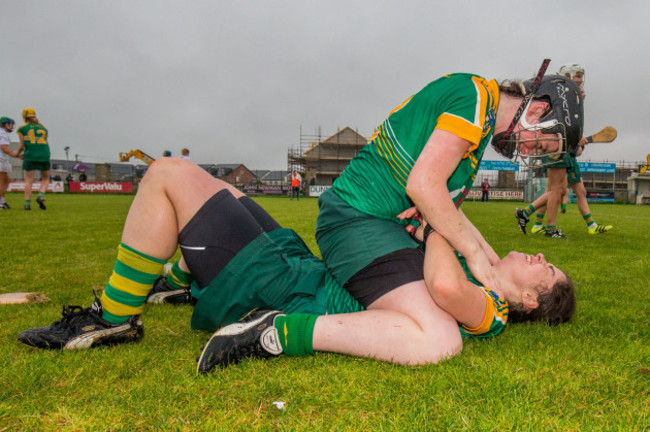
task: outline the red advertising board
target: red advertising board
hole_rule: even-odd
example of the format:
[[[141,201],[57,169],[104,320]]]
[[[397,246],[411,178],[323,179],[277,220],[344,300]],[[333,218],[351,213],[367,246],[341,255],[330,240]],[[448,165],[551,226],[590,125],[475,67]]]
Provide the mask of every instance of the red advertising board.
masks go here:
[[[77,193],[133,193],[133,184],[129,182],[69,182],[69,191]]]

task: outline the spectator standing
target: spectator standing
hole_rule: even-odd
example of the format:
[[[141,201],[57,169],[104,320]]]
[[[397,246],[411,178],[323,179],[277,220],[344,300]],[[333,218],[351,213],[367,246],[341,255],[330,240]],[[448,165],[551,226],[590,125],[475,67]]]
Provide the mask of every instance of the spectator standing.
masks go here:
[[[10,181],[11,167],[9,160],[9,156],[18,157],[18,153],[9,148],[10,142],[9,134],[13,131],[15,125],[15,121],[7,117],[2,117],[0,120],[0,210],[7,210],[11,207],[6,203],[5,198],[6,193]]]
[[[85,172],[86,171],[82,171],[80,175],[79,176],[79,181],[82,182],[86,182],[87,180],[87,176]]]
[[[18,153],[23,159],[23,169],[25,173],[25,210],[31,210],[31,204],[32,186],[34,178],[34,171],[41,171],[41,179],[38,198],[36,200],[42,210],[46,210],[45,203],[45,193],[49,184],[50,168],[50,150],[48,142],[48,130],[41,124],[36,116],[34,108],[25,108],[22,113],[25,124],[18,128],[17,132],[20,142]]]
[[[189,149],[185,148],[184,147],[181,151],[181,155],[180,158],[183,159],[190,160],[190,153]]]
[[[299,200],[300,190],[301,183],[302,181],[301,175],[295,170],[292,171],[291,180],[291,199],[292,201],[295,195],[298,201]]]
[[[489,200],[489,191],[490,185],[487,179],[488,178],[484,178],[481,185],[482,195],[481,201],[484,202],[488,202]]]

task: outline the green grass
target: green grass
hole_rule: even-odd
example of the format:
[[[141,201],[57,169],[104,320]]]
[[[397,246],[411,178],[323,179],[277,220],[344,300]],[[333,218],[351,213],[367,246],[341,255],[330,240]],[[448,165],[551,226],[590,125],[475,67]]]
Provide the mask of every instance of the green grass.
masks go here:
[[[532,253],[542,252],[575,280],[579,305],[573,322],[556,328],[539,325],[511,325],[496,339],[466,341],[463,354],[442,364],[423,367],[408,367],[332,354],[320,354],[306,358],[279,358],[272,361],[251,360],[205,377],[195,375],[195,358],[208,334],[190,329],[191,307],[147,306],[144,316],[146,335],[142,343],[77,352],[39,351],[22,345],[15,339],[20,330],[57,321],[63,304],[89,305],[92,299],[91,288],[103,288],[112,270],[121,230],[132,196],[47,195],[48,211],[20,209],[21,195],[8,194],[14,210],[0,212],[0,293],[19,291],[42,291],[53,300],[44,304],[0,306],[0,431],[33,430],[229,430],[344,430],[589,431],[593,430],[650,431],[650,234],[650,207],[595,204],[590,207],[597,221],[616,226],[610,234],[589,236],[574,204],[557,221],[568,237],[567,241],[519,234],[513,215],[514,207],[523,203],[465,202],[464,209],[501,256],[511,249]],[[258,202],[283,224],[298,230],[315,253],[314,228],[318,205],[315,199],[258,198]],[[287,402],[282,412],[271,404],[275,401]]]

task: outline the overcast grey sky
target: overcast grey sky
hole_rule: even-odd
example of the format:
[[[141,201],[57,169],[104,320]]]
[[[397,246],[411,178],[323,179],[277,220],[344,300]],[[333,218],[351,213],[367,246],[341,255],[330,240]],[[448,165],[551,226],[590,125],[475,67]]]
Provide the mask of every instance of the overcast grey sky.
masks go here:
[[[3,58],[0,64],[0,114],[19,120],[23,107],[32,107],[49,131],[53,158],[65,158],[64,146],[87,162],[117,161],[119,152],[138,148],[158,158],[165,149],[178,156],[182,147],[188,147],[196,163],[243,163],[251,169],[283,169],[288,148],[299,144],[300,130],[311,135],[320,127],[327,136],[348,125],[368,138],[393,107],[434,79],[450,72],[470,72],[496,79],[532,77],[545,57],[552,59],[549,71],[556,71],[563,64],[577,62],[586,67],[586,135],[612,124],[620,133],[614,145],[596,144],[587,149],[582,160],[641,161],[650,151],[647,139],[650,57],[648,52],[650,3],[644,0],[534,1],[306,0],[240,1],[99,0],[3,0],[0,18]],[[484,159],[499,159],[492,151]]]

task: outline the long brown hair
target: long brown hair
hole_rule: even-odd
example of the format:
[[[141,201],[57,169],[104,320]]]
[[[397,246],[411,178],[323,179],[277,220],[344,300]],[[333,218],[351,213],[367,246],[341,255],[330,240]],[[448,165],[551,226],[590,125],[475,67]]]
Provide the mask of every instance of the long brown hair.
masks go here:
[[[569,321],[575,312],[576,304],[574,285],[570,277],[566,275],[566,280],[556,282],[551,289],[538,295],[538,307],[534,309],[528,308],[522,304],[512,304],[509,311],[508,320],[512,322],[542,321],[552,325],[560,324]]]

